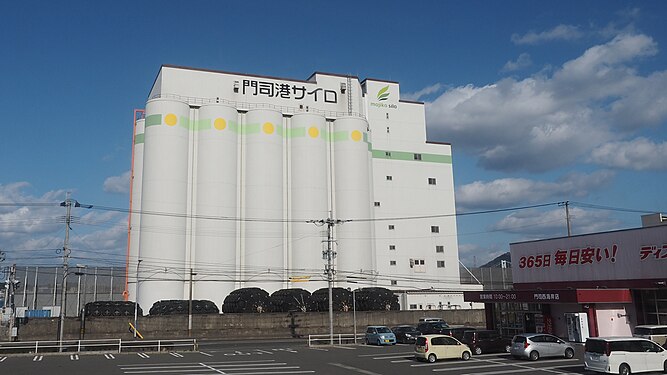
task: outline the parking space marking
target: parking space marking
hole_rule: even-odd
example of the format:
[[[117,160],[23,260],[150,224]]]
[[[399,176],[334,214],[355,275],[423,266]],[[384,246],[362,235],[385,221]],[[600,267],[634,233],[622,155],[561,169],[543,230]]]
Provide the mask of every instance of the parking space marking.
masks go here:
[[[115,356],[113,354],[107,353],[108,354],[104,354],[104,355],[107,360],[114,359],[115,359]]]
[[[552,372],[561,374],[565,374],[563,372],[555,371],[555,370],[564,366],[556,366],[541,368],[536,368],[520,366],[521,368],[509,370],[486,372],[483,374],[488,375],[493,375],[513,373],[520,372],[530,372],[528,371],[534,372],[541,371]],[[462,375],[479,375],[479,372],[473,372],[471,373],[460,374]],[[432,371],[447,371],[450,369],[435,369]]]
[[[201,352],[201,350],[199,353],[206,356],[211,357],[214,355],[205,352]]]
[[[371,358],[374,360],[378,360],[393,359],[398,359],[396,358],[402,359],[406,359],[406,355],[392,355],[394,356],[389,356],[375,357]]]
[[[145,359],[150,358],[150,356],[148,354],[144,353],[137,353],[138,356]]]
[[[391,353],[394,355],[414,355],[414,352],[412,351],[408,352]],[[362,355],[358,355],[358,357],[374,357],[379,355],[377,354],[366,354]]]
[[[329,350],[327,349],[321,348],[310,347],[308,348],[312,350],[325,351],[325,352]]]
[[[34,362],[41,361],[42,361],[43,357],[42,355],[37,355],[39,356],[35,356],[33,359]]]
[[[181,354],[176,352],[170,352],[169,354],[174,357],[181,358],[185,357]]]
[[[70,355],[70,360],[79,360],[79,355],[77,354],[74,354]]]
[[[0,357],[0,362],[4,362],[7,358],[8,357]]]
[[[413,360],[411,359],[405,359],[401,360],[398,360],[390,361],[390,363],[400,363],[413,362]]]
[[[166,374],[181,373],[211,373],[226,374],[230,372],[237,373],[241,371],[246,374],[307,374],[316,372],[312,370],[300,370],[300,366],[290,366],[283,362],[277,362],[274,360],[267,360],[265,361],[239,361],[217,362],[164,363],[152,365],[139,364],[131,365],[119,365],[119,368],[126,374],[158,374],[162,373]]]
[[[357,372],[362,374],[369,375],[382,375],[380,374],[366,370],[339,363],[329,363],[329,365],[330,365]]]

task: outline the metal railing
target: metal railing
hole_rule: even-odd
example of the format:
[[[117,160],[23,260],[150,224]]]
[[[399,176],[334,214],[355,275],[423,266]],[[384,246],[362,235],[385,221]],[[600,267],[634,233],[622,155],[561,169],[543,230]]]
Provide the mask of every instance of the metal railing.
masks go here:
[[[339,111],[328,111],[310,107],[309,106],[299,107],[282,106],[266,103],[254,103],[233,101],[222,98],[205,98],[185,96],[176,94],[162,93],[153,95],[148,99],[167,98],[180,100],[192,105],[197,105],[221,103],[229,105],[234,107],[238,110],[265,109],[271,109],[279,111],[284,114],[305,113],[310,113],[319,114],[327,117],[336,118],[346,116],[352,116],[366,119],[365,115],[357,112]]]
[[[355,338],[355,334],[333,334],[333,345],[344,345],[361,344],[365,342],[365,334],[361,334],[356,334],[356,340]],[[328,334],[321,334],[319,335],[308,335],[308,346],[331,345],[331,336]]]
[[[62,344],[58,341],[11,342],[0,342],[0,353],[6,354],[11,353],[43,353],[66,352],[70,353],[87,352],[111,351],[119,353],[126,352],[148,351],[183,350],[197,350],[198,347],[196,339],[158,340],[142,340],[142,341],[115,339],[107,339],[105,340],[63,340]]]

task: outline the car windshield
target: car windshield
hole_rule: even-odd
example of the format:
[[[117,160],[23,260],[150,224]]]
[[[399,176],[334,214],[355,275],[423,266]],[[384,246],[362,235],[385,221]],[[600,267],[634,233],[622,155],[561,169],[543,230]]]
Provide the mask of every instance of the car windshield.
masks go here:
[[[444,322],[436,322],[438,323],[434,323],[434,327],[442,329],[443,328],[449,328],[448,324]]]
[[[649,335],[651,334],[651,330],[650,328],[642,327],[637,327],[634,329],[634,333],[638,335]]]
[[[513,340],[514,343],[525,343],[526,341],[526,337],[522,336],[515,336]]]
[[[422,336],[419,336],[416,341],[416,345],[423,346],[427,345],[426,344],[426,338]]]
[[[385,327],[379,327],[378,329],[377,327],[377,332],[380,333],[390,333],[392,332],[389,328]]]

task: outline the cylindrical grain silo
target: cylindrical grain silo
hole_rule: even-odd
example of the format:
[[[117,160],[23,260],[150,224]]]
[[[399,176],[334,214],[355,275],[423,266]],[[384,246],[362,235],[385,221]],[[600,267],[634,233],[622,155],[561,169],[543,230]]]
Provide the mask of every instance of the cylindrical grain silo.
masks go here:
[[[270,293],[283,287],[285,277],[283,218],[284,220],[283,161],[283,118],[281,113],[273,110],[258,109],[249,111],[245,117],[244,129],[245,134],[244,151],[245,164],[244,177],[244,235],[245,241],[242,254],[242,272],[246,287],[253,286],[262,288]]]
[[[135,120],[133,143],[130,187],[131,191],[130,202],[128,247],[126,275],[126,286],[128,294],[127,298],[132,301],[136,301],[136,293],[137,285],[136,280],[139,255],[140,221],[142,184],[143,176],[143,168],[144,146],[145,118]]]
[[[235,289],[234,281],[236,277],[236,240],[237,192],[238,113],[234,107],[218,104],[200,106],[198,113],[198,130],[196,160],[197,170],[195,202],[193,214],[195,218],[195,241],[193,253],[193,269],[197,274],[193,292],[194,299],[203,299],[213,301],[221,310],[224,298]]]
[[[332,138],[334,159],[335,201],[335,218],[343,220],[371,218],[371,195],[369,183],[370,165],[368,161],[370,154],[366,138],[368,125],[364,119],[355,117],[343,117],[334,121]],[[374,253],[370,221],[350,221],[336,226],[335,231],[337,243],[337,279],[343,279],[351,272],[368,272],[372,270]]]
[[[327,131],[325,118],[319,115],[307,113],[298,113],[291,118],[288,141],[289,149],[290,193],[289,197],[290,211],[290,237],[291,254],[290,277],[295,281],[311,280],[306,286],[313,290],[326,286],[326,284],[316,285],[314,279],[307,276],[320,275],[324,267],[324,262],[322,258],[322,228],[304,221],[324,219],[328,217],[327,145],[326,140]],[[296,287],[304,287],[303,283]]]
[[[139,278],[138,302],[146,309],[158,300],[183,298],[186,239],[187,199],[190,123],[190,110],[187,103],[170,99],[154,99],[147,102],[144,142],[143,182],[141,200],[141,231],[139,253],[140,264],[138,274]]]

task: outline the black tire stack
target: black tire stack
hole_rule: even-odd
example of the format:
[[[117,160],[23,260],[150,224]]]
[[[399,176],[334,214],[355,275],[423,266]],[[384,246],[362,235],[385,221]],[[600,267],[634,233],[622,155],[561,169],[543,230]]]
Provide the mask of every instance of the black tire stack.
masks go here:
[[[333,311],[353,311],[352,297],[352,293],[345,288],[336,287],[332,289]],[[316,311],[320,311],[321,312],[329,310],[329,301],[328,288],[321,288],[312,293],[312,298],[315,304]]]
[[[271,312],[287,312],[294,311],[301,312],[314,311],[315,307],[315,303],[313,301],[311,293],[303,289],[297,288],[291,289],[282,289],[275,292],[269,297],[270,309]]]
[[[370,287],[366,288],[362,288],[356,291],[355,290],[356,306],[357,311],[371,311],[394,310],[399,310],[400,306],[398,302],[398,298],[391,290],[380,287]]]
[[[86,303],[84,310],[85,316],[89,317],[118,316],[134,316],[135,310],[135,302],[129,301],[97,301]],[[143,311],[140,306],[137,306],[137,312],[139,316],[143,315]]]
[[[160,315],[178,315],[189,314],[189,300],[162,300],[154,303],[149,312],[149,314],[153,316]],[[192,300],[192,314],[219,314],[219,310],[213,302],[208,300]]]
[[[235,290],[226,297],[223,304],[223,313],[256,313],[269,312],[270,310],[269,293],[259,288],[243,288]]]

